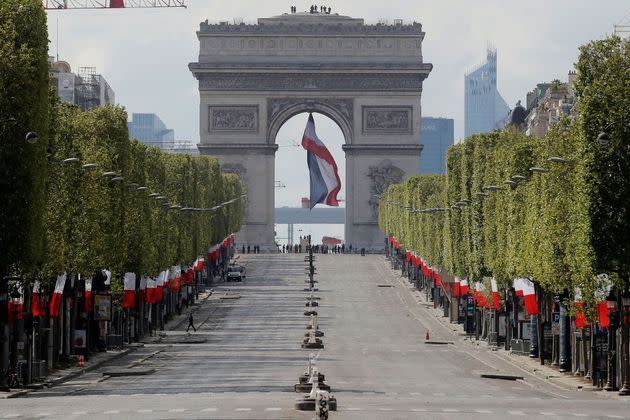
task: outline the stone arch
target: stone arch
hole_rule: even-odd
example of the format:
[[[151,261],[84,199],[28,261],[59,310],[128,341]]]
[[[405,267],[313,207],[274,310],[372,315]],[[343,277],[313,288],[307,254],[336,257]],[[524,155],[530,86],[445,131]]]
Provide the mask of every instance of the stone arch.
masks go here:
[[[267,121],[268,125],[267,136],[267,144],[275,144],[275,140],[280,129],[290,118],[301,113],[315,112],[324,115],[334,121],[340,128],[344,136],[345,144],[352,144],[353,134],[353,101],[350,99],[331,99],[285,98],[273,98],[268,101],[268,114]]]

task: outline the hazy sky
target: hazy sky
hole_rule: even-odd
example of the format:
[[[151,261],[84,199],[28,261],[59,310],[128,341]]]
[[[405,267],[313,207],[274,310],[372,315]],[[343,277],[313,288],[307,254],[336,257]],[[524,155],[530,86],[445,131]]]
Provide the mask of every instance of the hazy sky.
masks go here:
[[[336,13],[364,18],[368,24],[384,18],[390,20],[401,18],[406,22],[420,21],[426,34],[423,46],[424,61],[434,63],[433,71],[424,83],[422,98],[423,115],[455,118],[456,140],[463,136],[464,72],[484,60],[486,46],[490,43],[498,49],[498,88],[511,107],[539,82],[556,79],[565,80],[577,57],[579,44],[611,34],[614,24],[630,14],[630,2],[626,0],[531,0],[518,2],[502,0],[403,0],[370,1],[345,0],[325,3]],[[187,0],[188,9],[165,9],[48,11],[51,54],[55,56],[58,42],[60,59],[68,61],[74,69],[80,66],[95,66],[106,78],[114,90],[117,102],[132,112],[155,112],[174,131],[177,139],[199,142],[199,99],[196,81],[187,68],[188,62],[197,61],[198,43],[195,32],[203,19],[215,22],[240,18],[252,24],[256,19],[288,12],[292,4],[300,11],[308,9],[313,2],[269,0]],[[297,205],[300,196],[309,192],[304,152],[299,147],[281,147],[276,160],[276,179],[288,186],[277,190],[277,205]],[[315,116],[319,136],[328,144],[340,167],[344,167],[341,132],[331,121],[321,116]],[[306,116],[297,116],[284,125],[278,137],[278,144],[284,146],[300,140]]]

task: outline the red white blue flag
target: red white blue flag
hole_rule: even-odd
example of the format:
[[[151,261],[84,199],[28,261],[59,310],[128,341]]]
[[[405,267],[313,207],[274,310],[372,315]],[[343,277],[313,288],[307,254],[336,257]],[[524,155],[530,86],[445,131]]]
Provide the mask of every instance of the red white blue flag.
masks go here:
[[[341,188],[341,182],[338,173],[338,168],[331,154],[324,144],[316,135],[314,120],[312,114],[310,114],[302,140],[302,146],[307,152],[307,159],[310,175],[310,208],[312,209],[316,204],[321,203],[331,206],[339,206],[339,202],[337,196]]]

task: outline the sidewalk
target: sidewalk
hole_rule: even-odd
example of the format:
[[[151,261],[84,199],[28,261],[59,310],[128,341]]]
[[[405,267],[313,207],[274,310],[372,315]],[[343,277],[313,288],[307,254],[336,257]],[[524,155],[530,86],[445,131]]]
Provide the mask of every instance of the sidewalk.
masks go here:
[[[448,317],[444,317],[442,307],[433,308],[433,302],[427,300],[424,293],[415,289],[411,283],[396,270],[391,271],[399,276],[399,283],[404,286],[412,295],[419,305],[423,306],[426,310],[434,315],[436,320],[443,324],[452,333],[455,341],[476,349],[486,349],[494,355],[499,357],[518,368],[563,389],[574,391],[593,391],[600,397],[630,402],[630,397],[619,396],[617,392],[606,392],[592,385],[590,380],[586,380],[581,376],[576,376],[571,373],[564,373],[549,364],[541,365],[539,359],[506,351],[502,346],[498,347],[488,345],[486,340],[478,340],[464,333],[463,325],[451,323]]]
[[[26,395],[34,390],[48,387],[52,387],[70,380],[83,374],[99,368],[106,364],[122,357],[134,351],[138,348],[145,345],[141,343],[124,344],[127,348],[117,351],[114,350],[92,354],[87,362],[85,362],[85,367],[81,368],[74,366],[61,369],[55,369],[44,379],[40,383],[32,384],[26,389],[13,390],[9,392],[0,392],[0,399],[15,398]]]
[[[143,336],[138,343],[124,344],[125,348],[122,350],[109,350],[105,352],[93,353],[85,363],[85,367],[81,368],[74,366],[59,369],[55,369],[44,379],[41,382],[29,385],[27,389],[18,389],[7,392],[0,391],[0,399],[15,398],[24,396],[36,389],[53,387],[57,385],[73,379],[83,374],[99,368],[106,364],[124,356],[147,344],[154,343],[160,343],[164,337],[167,337],[169,331],[177,331],[187,324],[189,311],[196,312],[202,304],[209,299],[212,294],[209,287],[207,292],[199,293],[199,299],[188,310],[182,310],[182,315],[175,315],[167,324],[164,331],[158,331],[158,336]]]

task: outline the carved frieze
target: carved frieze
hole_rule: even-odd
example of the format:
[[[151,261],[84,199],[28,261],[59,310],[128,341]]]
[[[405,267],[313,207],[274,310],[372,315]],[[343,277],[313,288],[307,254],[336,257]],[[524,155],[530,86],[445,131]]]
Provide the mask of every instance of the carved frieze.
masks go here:
[[[378,219],[378,211],[379,199],[375,196],[379,196],[392,184],[401,183],[404,176],[404,171],[393,164],[390,160],[387,159],[382,161],[379,165],[369,167],[367,176],[370,180],[370,197],[368,203],[372,211],[372,216],[374,219]]]
[[[312,104],[323,105],[332,108],[341,114],[351,127],[352,125],[354,113],[353,112],[353,99],[320,98],[267,98],[267,113],[268,111],[267,121],[273,121],[276,117],[276,116],[284,111],[297,105]]]
[[[363,133],[378,132],[387,132],[412,133],[412,107],[381,107],[363,106]]]
[[[258,106],[215,106],[211,105],[209,108],[209,132],[220,131],[258,131]]]
[[[323,90],[346,91],[408,91],[421,92],[423,76],[408,74],[337,74],[333,75],[321,74],[285,73],[281,74],[265,73],[198,73],[200,90],[242,90],[265,91],[313,91]]]
[[[289,34],[301,34],[305,33],[322,34],[366,34],[373,35],[377,34],[390,35],[410,34],[424,37],[421,24],[417,22],[410,24],[395,24],[391,25],[383,24],[367,25],[363,24],[357,25],[323,24],[290,24],[282,23],[258,25],[244,24],[230,24],[226,23],[212,24],[206,21],[200,23],[200,33],[219,33],[268,34],[272,33]]]

